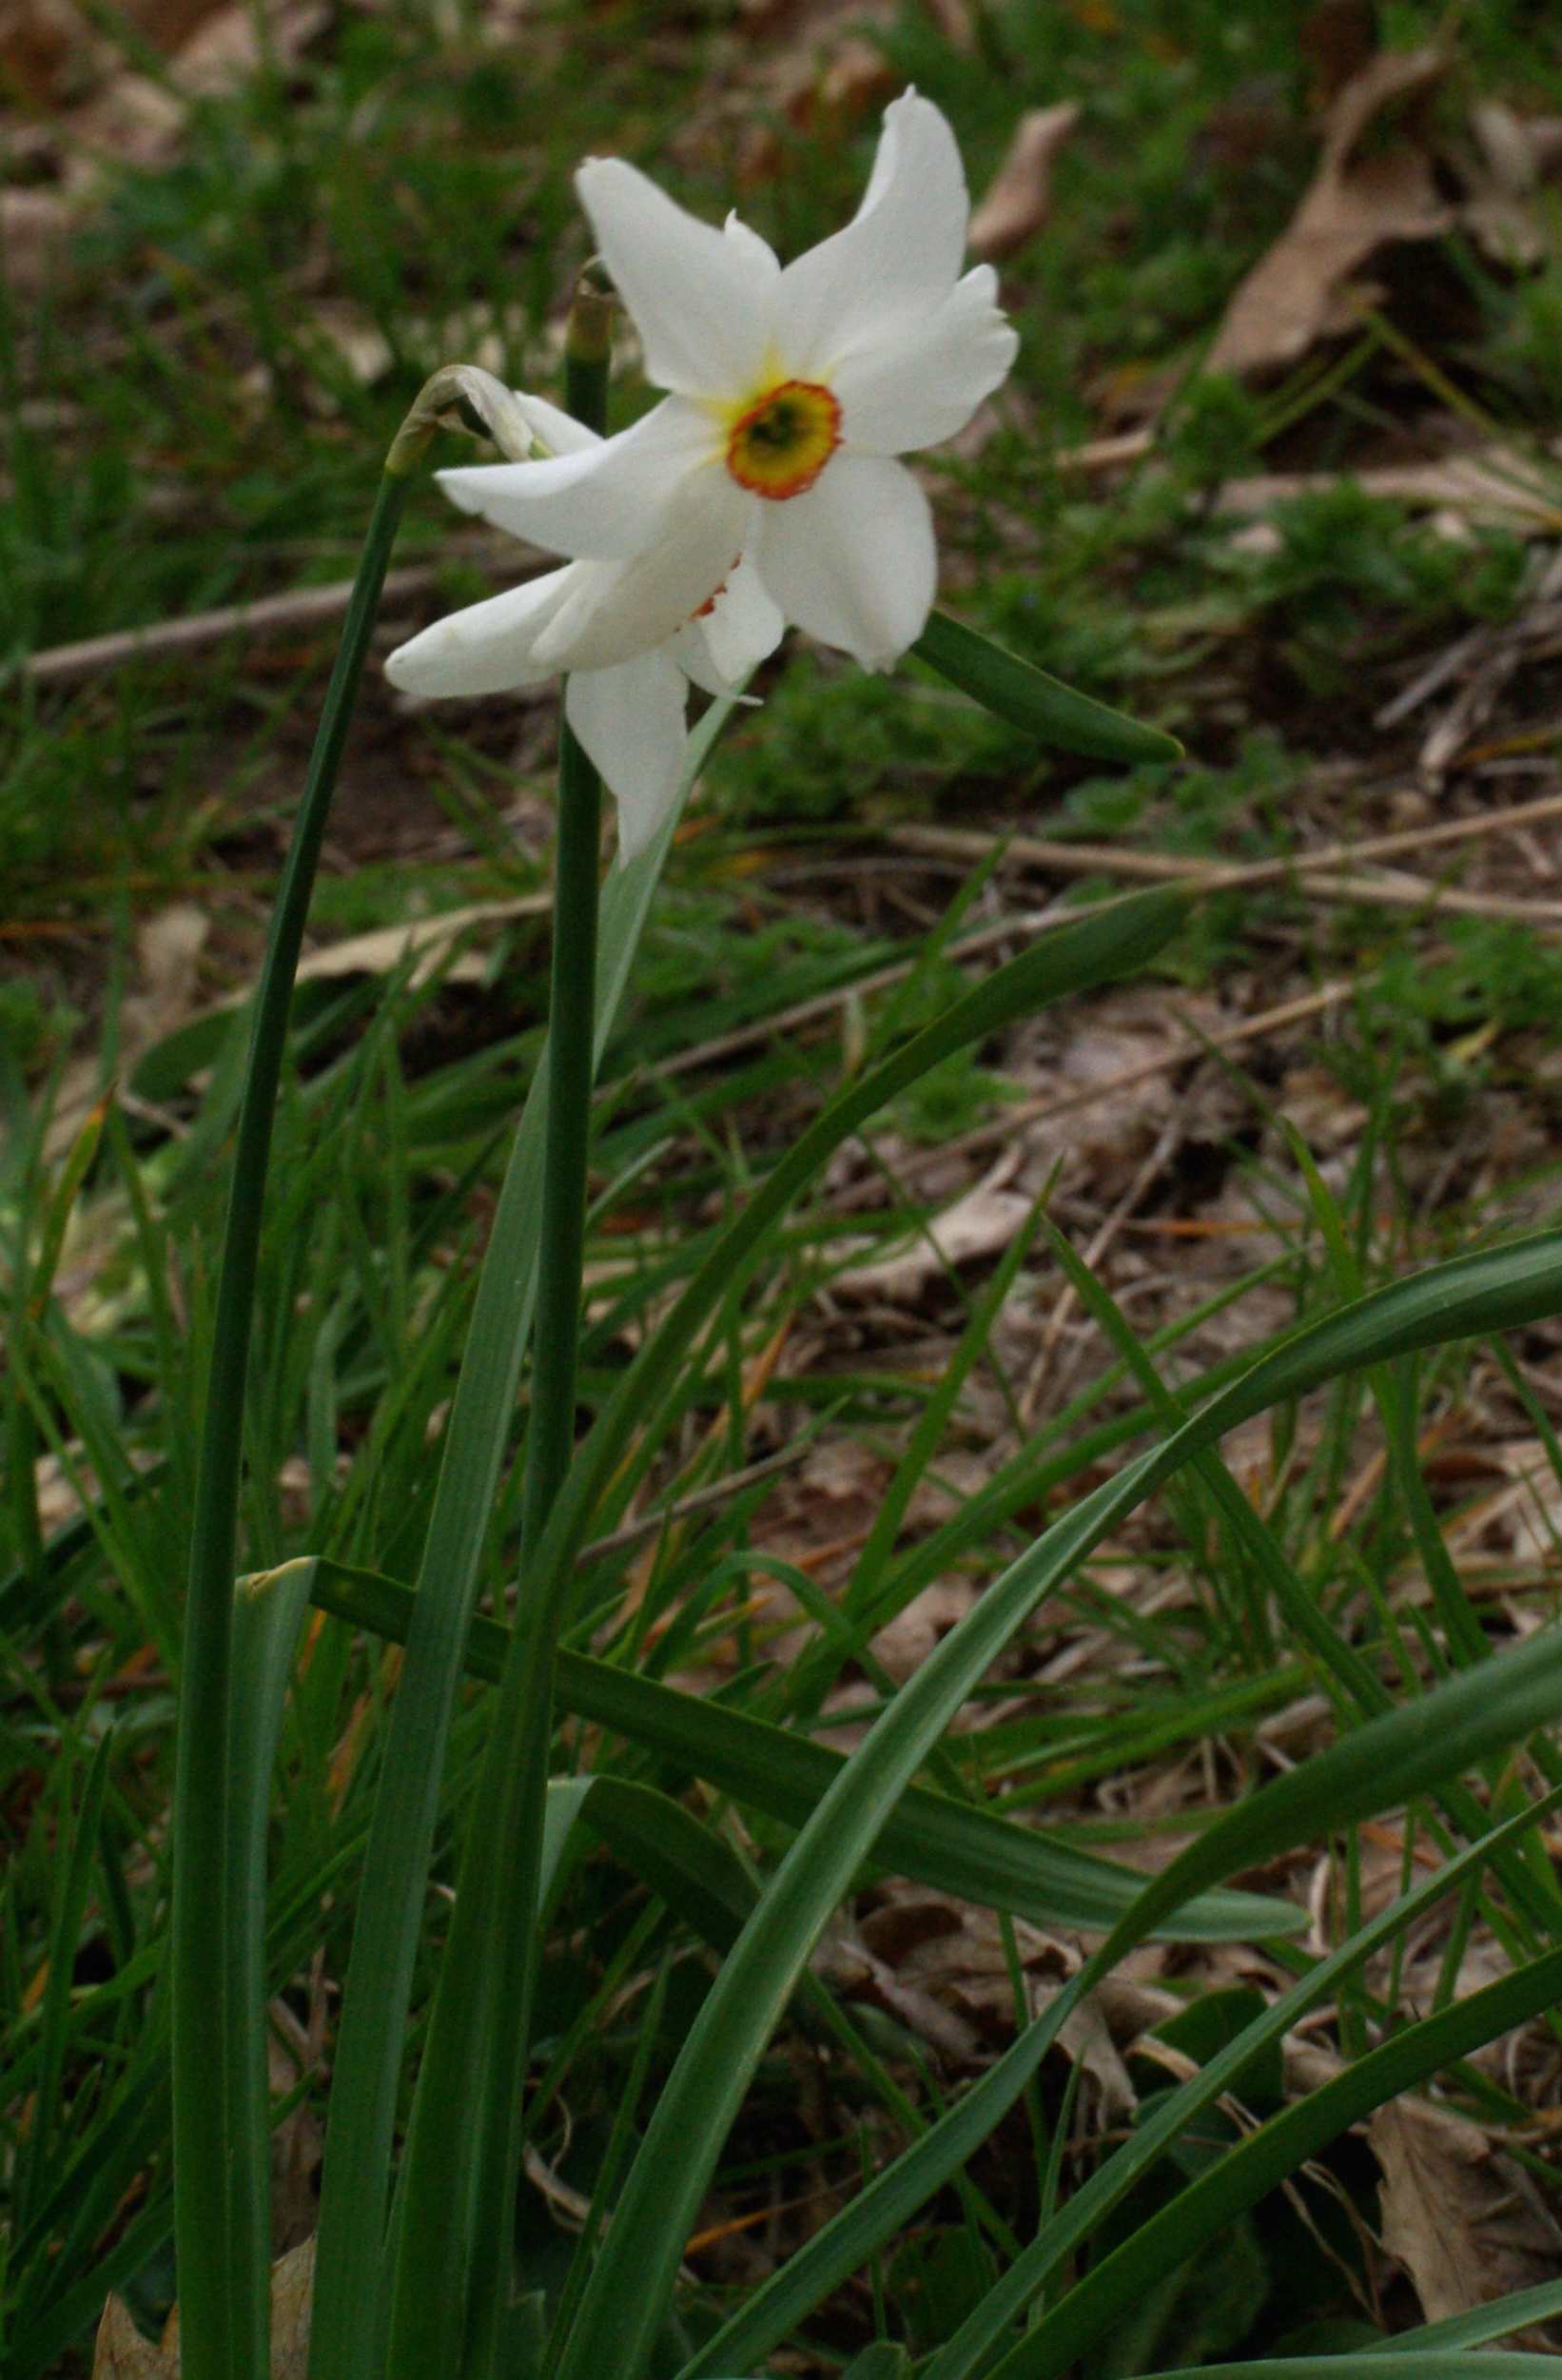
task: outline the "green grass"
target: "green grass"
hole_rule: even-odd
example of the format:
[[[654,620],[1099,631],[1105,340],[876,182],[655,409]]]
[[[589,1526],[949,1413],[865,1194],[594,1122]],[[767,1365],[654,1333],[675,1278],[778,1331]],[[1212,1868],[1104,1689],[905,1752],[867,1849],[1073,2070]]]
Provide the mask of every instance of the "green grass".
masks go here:
[[[1318,1063],[1343,1110],[1313,1180],[1281,1120],[1286,1060],[1227,1074],[1162,1215],[1240,1224],[1209,1268],[1179,1272],[1179,1242],[1134,1270],[1118,1246],[1052,1347],[1039,1405],[1025,1403],[1064,1277],[1043,1236],[991,1267],[948,1271],[908,1311],[853,1307],[841,1277],[864,1239],[901,1245],[926,1219],[910,1160],[1002,1118],[1011,1071],[1035,1063],[1029,1027],[990,1035],[908,1086],[875,1161],[841,1161],[771,1225],[756,1275],[642,1412],[625,1468],[575,1518],[554,1772],[594,1782],[556,1844],[531,2069],[529,2140],[544,2170],[589,2205],[590,2257],[541,2189],[519,2210],[518,2253],[568,2368],[613,2361],[612,2208],[662,2229],[672,2260],[702,2226],[671,2312],[647,2288],[657,2367],[748,2370],[789,2341],[808,2368],[1106,2375],[1380,2346],[1358,2223],[1377,2174],[1343,2125],[1434,2077],[1512,2138],[1534,2113],[1481,2047],[1552,2002],[1560,1911],[1525,1793],[1554,1784],[1552,1561],[1511,1548],[1499,1575],[1466,1562],[1491,1473],[1434,1459],[1485,1436],[1531,1439],[1543,1548],[1561,1481],[1543,1315],[1474,1344],[1288,1389],[1241,1438],[1087,1546],[963,1693],[967,1719],[911,1765],[944,1797],[937,1873],[906,1805],[896,1861],[929,1897],[978,1860],[959,1819],[1032,1822],[1106,1858],[1181,1849],[1209,1891],[1276,1894],[1336,1861],[1338,1973],[1290,1938],[1269,1943],[1264,1974],[1337,2005],[1343,2078],[1333,2100],[1276,2079],[1282,2019],[1179,1950],[1166,1968],[1184,2015],[1159,2028],[1197,2061],[1181,2097],[1146,2058],[1128,2065],[1134,2131],[1120,2147],[1095,2123],[1090,2085],[1056,2041],[987,2016],[983,2059],[947,2063],[918,2030],[915,2000],[809,1981],[752,2066],[731,2134],[691,2080],[667,2087],[691,2033],[733,2024],[742,1980],[709,1986],[756,1893],[770,1912],[825,1770],[791,1771],[761,1734],[717,1759],[692,1682],[802,1753],[848,1686],[854,1719],[904,1713],[882,1637],[934,1582],[995,1585],[1169,1426],[1194,1382],[1228,1386],[1283,1329],[1557,1209],[1554,965],[1527,930],[1487,919],[1318,918],[1285,890],[1210,904],[1152,979],[1159,1004],[1359,974]],[[1404,508],[1362,495],[1352,472],[1439,406],[1403,349],[1372,332],[1255,392],[1198,378],[1227,293],[1295,207],[1314,146],[1288,12],[1207,0],[1025,1],[986,12],[1002,66],[908,7],[880,35],[896,69],[951,111],[978,187],[1019,107],[1078,96],[1084,113],[1059,167],[1052,226],[1005,270],[1023,363],[996,435],[976,458],[937,463],[957,608],[1044,669],[1165,723],[1190,765],[1113,771],[1049,757],[918,667],[891,683],[800,652],[770,675],[707,771],[601,1063],[581,1354],[583,1419],[620,1403],[671,1310],[831,1098],[948,1006],[966,980],[919,926],[983,922],[982,887],[900,868],[895,899],[869,861],[904,824],[986,822],[1198,859],[1263,857],[1391,822],[1375,709],[1442,645],[1516,614],[1528,557],[1510,535],[1453,547]],[[65,687],[14,687],[1,732],[0,1232],[12,1392],[0,1502],[0,2146],[12,2199],[0,2298],[16,2379],[84,2370],[109,2285],[151,2326],[175,2295],[165,2068],[173,1693],[238,1043],[212,1005],[247,982],[299,789],[334,633],[313,629]],[[580,155],[611,145],[712,215],[730,204],[743,131],[757,119],[780,144],[742,207],[785,251],[816,239],[856,202],[872,124],[802,129],[767,97],[687,129],[713,79],[751,71],[725,9],[536,11],[506,46],[417,8],[342,17],[285,76],[194,111],[176,163],[111,176],[73,274],[1,323],[0,653],[29,652],[349,574],[385,442],[425,372],[479,352],[517,380],[551,384],[553,324],[586,240],[568,185]],[[519,1096],[535,1073],[545,1019],[545,925],[485,940],[481,981],[317,984],[301,1000],[261,1254],[241,1565],[321,1565],[266,1816],[266,1988],[307,2022],[313,1993],[334,2040],[402,1632]],[[548,883],[550,733],[537,714],[461,706],[406,720],[371,673],[313,916],[327,934]],[[410,2115],[466,1816],[479,1791],[520,1534],[524,1400],[508,1415],[478,1550],[488,1630],[474,1641],[445,1757],[397,2136]],[[1454,329],[1429,354],[1504,438],[1533,441],[1553,427],[1556,276],[1507,281],[1461,250],[1435,265]],[[103,1051],[105,1083],[136,996],[135,927],[174,897],[219,920],[202,965],[202,1015],[127,1056],[117,1101],[69,1148],[43,1140],[59,1067]],[[1493,4],[1467,15],[1449,105],[1562,102],[1562,37]],[[1411,1796],[1403,1882],[1465,1856],[1420,2027],[1398,1967],[1424,1904],[1369,1917],[1374,1816]],[[1372,1805],[1337,1783],[1443,1679],[1490,1720],[1450,1756]],[[1059,465],[1099,429],[1103,391],[1161,374],[1181,386],[1154,462],[1114,483]],[[1318,1696],[1341,1762],[1286,1836],[1265,1724]],[[432,489],[419,490],[400,556],[436,561],[418,618],[497,582]],[[1276,509],[1266,552],[1236,552],[1211,497],[1233,475],[1344,475]],[[810,1513],[798,1468],[700,1500],[778,1442],[818,1443],[869,1484]],[[635,2157],[678,2121],[712,2169],[704,2215]],[[1077,1248],[1098,1222],[1088,1116],[1054,1200]],[[1050,1911],[1033,1878],[998,1921],[1013,1980]],[[1509,1969],[1494,2000],[1457,1989],[1467,1928]],[[383,342],[367,380],[343,361],[322,306]],[[1235,170],[1220,137],[1244,107],[1268,127]],[[1343,816],[1318,791],[1320,762],[1360,771]],[[1513,1163],[1484,1161],[1491,1119],[1518,1109]],[[1217,2101],[1233,2079],[1260,2128],[1241,2146]],[[999,2283],[1022,2271],[1033,2328],[995,2310]],[[1393,39],[1427,38],[1430,8],[1385,10]],[[671,1063],[733,1033],[751,1037],[720,1064]],[[1468,1154],[1446,1177],[1428,1149],[1463,1134]],[[1384,2301],[1392,2329],[1415,2317],[1408,2290]],[[1087,1644],[1074,1672],[1048,1674],[1060,1649]]]

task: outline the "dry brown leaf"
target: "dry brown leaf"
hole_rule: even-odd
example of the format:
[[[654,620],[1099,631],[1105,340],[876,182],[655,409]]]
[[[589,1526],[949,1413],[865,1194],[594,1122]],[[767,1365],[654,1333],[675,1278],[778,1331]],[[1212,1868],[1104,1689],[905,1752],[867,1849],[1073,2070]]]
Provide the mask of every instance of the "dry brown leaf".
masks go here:
[[[1405,2097],[1378,2110],[1368,2126],[1368,2139],[1381,2170],[1380,2228],[1384,2248],[1407,2270],[1428,2322],[1453,2316],[1555,2273],[1557,2232],[1519,2188],[1519,2169],[1496,2151],[1477,2127],[1427,2103]]]
[[[978,1593],[970,1579],[937,1581],[920,1591],[870,1642],[880,1665],[896,1684],[902,1684],[916,1672],[947,1634],[966,1616]]]
[[[1316,0],[1298,29],[1298,48],[1311,72],[1313,91],[1319,107],[1326,107],[1348,83],[1370,63],[1377,47],[1376,0]]]
[[[1474,146],[1474,156],[1460,161],[1467,192],[1460,211],[1462,223],[1494,262],[1514,268],[1533,267],[1545,260],[1549,244],[1546,222],[1536,203],[1542,177],[1540,158],[1525,121],[1500,101],[1480,102],[1471,110],[1470,128]]]
[[[1517,449],[1494,443],[1424,462],[1369,467],[1352,476],[1364,493],[1430,512],[1436,520],[1467,526],[1498,526],[1524,536],[1555,536],[1562,515],[1554,484],[1547,486],[1543,467]],[[1252,516],[1265,512],[1275,503],[1337,484],[1337,474],[1259,475],[1228,482],[1219,493],[1218,510]]]
[[[125,2302],[112,2292],[108,2297],[98,2330],[92,2369],[93,2380],[165,2380],[177,2371],[177,2361],[168,2361],[163,2345],[146,2341],[135,2327]]]
[[[814,95],[817,107],[835,126],[847,126],[895,94],[901,86],[901,76],[882,49],[866,41],[854,40],[845,43],[828,61],[819,78]]]
[[[316,2241],[312,2237],[273,2264],[271,2278],[271,2380],[306,2380]],[[136,2329],[122,2299],[109,2294],[95,2341],[92,2380],[178,2380],[181,2367],[177,2308],[169,2316],[160,2343],[146,2342]]]
[[[69,116],[72,157],[68,171],[72,188],[92,185],[103,156],[149,170],[170,163],[178,152],[191,100],[236,90],[267,57],[284,66],[294,63],[328,18],[323,0],[290,0],[268,8],[264,51],[249,0],[145,0],[143,30],[170,55],[166,81],[120,68],[95,78],[95,86]]]
[[[874,1887],[874,1905],[857,1918],[838,1922],[816,1956],[815,1969],[837,1989],[872,2000],[959,2063],[968,2062],[976,2052],[1013,2037],[1016,1998],[1004,1924],[995,1915],[915,1884],[894,1881]],[[1033,2015],[1080,1963],[1074,1945],[1016,1920],[1012,1938],[1026,1982],[1027,2010]]]
[[[137,933],[138,988],[122,1003],[118,1055],[122,1082],[148,1047],[193,1014],[199,955],[208,931],[209,919],[191,904],[176,904],[146,921]],[[45,1155],[52,1161],[68,1151],[103,1089],[101,1061],[94,1056],[73,1060],[64,1072],[45,1137]]]
[[[8,84],[34,107],[52,107],[81,96],[98,82],[113,54],[107,44],[96,35],[73,0],[0,0],[0,65]]]
[[[540,894],[464,906],[428,918],[406,921],[342,939],[306,955],[298,967],[298,981],[331,980],[356,974],[389,974],[410,957],[416,957],[409,980],[413,987],[422,985],[439,968],[445,951],[474,927],[501,924],[548,913],[552,896]],[[444,972],[447,982],[481,982],[487,974],[489,962],[477,950],[461,952]]]
[[[151,171],[173,161],[185,121],[185,105],[172,89],[147,76],[123,70],[109,78],[92,99],[73,111],[70,121],[74,147],[68,173],[72,187],[88,191],[96,185],[104,159]]]
[[[925,12],[954,49],[968,55],[976,47],[975,29],[966,0],[922,0]]]
[[[303,2245],[314,2230],[320,2214],[316,2180],[322,2159],[324,2135],[306,2096],[273,2126],[271,2136],[271,2247],[274,2255]],[[269,2092],[274,2101],[290,2097],[304,2076],[319,2064],[318,2047],[283,2000],[270,2003],[266,2041]]]
[[[1065,102],[1045,108],[1027,111],[1020,120],[1001,166],[970,219],[968,242],[972,254],[994,261],[1014,253],[1042,228],[1051,212],[1052,162],[1079,121],[1080,108],[1077,103]]]
[[[73,222],[73,209],[63,194],[53,188],[15,188],[0,192],[0,272],[13,295],[34,296],[56,275],[65,257]]]
[[[293,64],[328,20],[329,11],[322,0],[291,0],[266,9],[264,49],[253,0],[232,0],[213,10],[208,0],[202,12],[206,19],[179,49],[172,69],[181,88],[191,95],[208,96],[237,89],[268,60],[285,66]]]
[[[365,308],[349,300],[334,299],[322,302],[309,311],[308,325],[328,343],[346,363],[356,383],[371,386],[385,376],[395,361],[392,347],[381,325]]]
[[[915,1298],[931,1280],[942,1278],[946,1265],[956,1265],[1006,1249],[1027,1219],[1033,1203],[1027,1196],[1001,1187],[1015,1172],[1019,1152],[1009,1151],[987,1176],[895,1253],[851,1267],[835,1276],[831,1287],[850,1295],[896,1300]]]
[[[1388,243],[1432,239],[1447,230],[1455,218],[1437,189],[1432,155],[1417,122],[1425,103],[1447,70],[1447,58],[1438,50],[1381,53],[1344,86],[1329,110],[1319,168],[1289,227],[1237,288],[1208,360],[1208,370],[1242,373],[1295,362],[1316,340],[1349,323],[1353,311],[1347,290],[1351,276]]]
[[[126,13],[135,21],[141,31],[167,54],[178,51],[206,20],[218,11],[223,0],[127,0]]]

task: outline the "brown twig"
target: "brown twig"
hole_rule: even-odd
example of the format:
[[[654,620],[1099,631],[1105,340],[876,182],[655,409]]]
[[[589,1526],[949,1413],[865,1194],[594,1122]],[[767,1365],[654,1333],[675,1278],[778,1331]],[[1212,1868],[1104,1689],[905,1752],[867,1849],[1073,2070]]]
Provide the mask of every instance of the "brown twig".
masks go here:
[[[1470,914],[1538,925],[1562,926],[1562,904],[1465,892],[1400,873],[1356,874],[1352,867],[1517,829],[1562,815],[1562,793],[1502,809],[1474,820],[1455,820],[1324,847],[1315,853],[1256,863],[1188,862],[1176,856],[1018,835],[1006,841],[1006,858],[1075,875],[1109,873],[1142,882],[1174,882],[1209,892],[1291,884],[1313,899],[1418,910],[1426,915]],[[840,989],[812,996],[775,1015],[724,1034],[671,1058],[657,1070],[664,1078],[699,1069],[832,1014],[850,999],[871,995],[903,980],[916,961],[895,961]],[[1008,941],[1022,941],[1064,923],[1078,912],[1061,907],[1000,921],[952,943],[947,955],[956,961],[977,957]],[[978,860],[987,857],[999,836],[980,830],[907,827],[894,829],[891,840],[900,848],[935,856]]]
[[[24,664],[25,674],[36,685],[71,684],[102,675],[140,659],[157,658],[204,649],[237,634],[256,635],[335,621],[345,614],[354,582],[338,581],[49,648],[29,656]],[[386,575],[382,599],[390,601],[423,593],[437,582],[434,565],[413,565]]]
[[[897,1172],[904,1173],[960,1155],[978,1153],[1011,1135],[1017,1125],[1047,1122],[1134,1089],[1210,1052],[1233,1048],[1323,1014],[1350,999],[1357,988],[1357,979],[1348,977],[1267,1009],[1219,1031],[1187,1037],[1152,1059],[1069,1093],[1045,1095],[1006,1106],[1002,1116],[938,1145],[905,1154],[898,1160]]]
[[[1175,855],[1123,850],[1118,846],[1054,841],[1017,834],[1006,843],[1006,857],[1073,874],[1108,873],[1146,881],[1182,880],[1212,889],[1258,889],[1300,876],[1328,878],[1345,871],[1349,882],[1363,865],[1406,856],[1562,817],[1562,792],[1466,819],[1456,819],[1322,847],[1318,851],[1254,863],[1212,861],[1191,863]],[[998,836],[969,829],[908,827],[895,829],[895,841],[910,849],[974,859],[987,857]],[[1426,885],[1419,888],[1429,902],[1438,897],[1438,888]],[[1550,904],[1532,904],[1527,908],[1551,910]]]

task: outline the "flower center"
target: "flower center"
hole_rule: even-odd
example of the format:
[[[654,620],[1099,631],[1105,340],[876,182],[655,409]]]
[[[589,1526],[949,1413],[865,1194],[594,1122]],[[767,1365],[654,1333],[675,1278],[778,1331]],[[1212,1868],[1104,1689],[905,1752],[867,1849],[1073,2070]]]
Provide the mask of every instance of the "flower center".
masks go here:
[[[840,441],[841,408],[830,391],[820,384],[793,380],[774,385],[738,416],[729,431],[726,458],[728,470],[739,483],[760,497],[778,501],[801,494],[811,486]]]

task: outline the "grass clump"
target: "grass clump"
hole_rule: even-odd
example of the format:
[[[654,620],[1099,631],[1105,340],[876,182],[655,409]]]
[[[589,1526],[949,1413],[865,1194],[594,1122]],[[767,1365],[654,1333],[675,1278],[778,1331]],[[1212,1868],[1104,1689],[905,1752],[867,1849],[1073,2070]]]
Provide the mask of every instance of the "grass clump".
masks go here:
[[[543,1579],[561,1634],[509,2370],[1173,2371],[1371,2351],[1435,2379],[1491,2367],[1490,2344],[1552,2316],[1501,2263],[1501,2301],[1435,2326],[1424,2281],[1382,2250],[1385,2110],[1442,2120],[1549,2221],[1556,2179],[1543,2137],[1561,1906],[1546,1848],[1555,1782],[1556,1205],[1550,1070],[1558,1025],[1546,943],[1503,915],[1306,903],[1291,885],[1213,900],[1132,978],[1042,1015],[998,1004],[927,1069],[849,1102],[971,994],[966,931],[1006,928],[1005,960],[1081,889],[1082,931],[1121,885],[1002,855],[1010,833],[1197,864],[1317,846],[1504,805],[1550,766],[1544,673],[1503,686],[1441,792],[1416,778],[1420,736],[1372,723],[1457,638],[1483,667],[1523,617],[1534,578],[1513,532],[1453,542],[1361,482],[1444,430],[1404,351],[1354,340],[1266,384],[1199,378],[1198,363],[1240,274],[1285,224],[1317,159],[1295,27],[1269,9],[1121,4],[973,10],[963,51],[922,10],[871,35],[956,117],[980,185],[1025,106],[1081,97],[1077,137],[1057,160],[1053,224],[1004,267],[1025,338],[1016,388],[981,449],[940,472],[937,492],[962,615],[1109,701],[1157,711],[1184,733],[1189,764],[1045,757],[932,677],[851,678],[807,654],[770,674],[717,752],[605,1041],[591,1140],[577,1472],[556,1537],[523,1545],[532,1380],[494,1376],[491,1492],[463,1520],[478,1607],[428,1779],[434,1811],[389,2138],[400,2170],[464,1886],[459,1846],[509,1743],[496,1717],[512,1632]],[[88,2370],[110,2287],[154,2330],[185,2285],[171,2259],[167,1828],[180,1590],[244,1019],[244,995],[335,630],[221,643],[77,684],[39,680],[12,707],[0,798],[19,978],[0,990],[7,1360],[13,1395],[0,1499],[0,2137],[8,2369],[32,2380]],[[30,400],[91,320],[106,358],[61,436],[10,408],[5,643],[28,653],[264,593],[342,578],[378,457],[422,373],[454,346],[551,387],[550,321],[581,237],[568,176],[611,145],[671,177],[709,215],[766,135],[746,212],[794,254],[855,203],[868,120],[778,107],[768,35],[649,10],[528,19],[525,68],[479,25],[418,10],[335,21],[285,73],[260,69],[191,110],[171,162],[121,171],[4,367]],[[279,2182],[269,2249],[316,2223],[350,1943],[504,1169],[545,1032],[546,919],[473,929],[427,978],[388,961],[303,987],[274,1154],[244,1414],[240,1569],[278,1575],[254,1607],[277,1747],[248,1746],[265,1858],[261,1955]],[[553,723],[540,705],[452,712],[437,732],[374,690],[328,843],[314,926],[323,938],[544,887],[553,825],[537,792]],[[1530,281],[1471,267],[1458,341],[1415,319],[1407,334],[1520,437],[1548,431],[1544,339],[1550,263]],[[133,928],[175,899],[222,909],[188,1012],[154,1024],[147,1043]],[[432,500],[412,509],[441,584],[398,601],[397,625],[492,589],[512,558],[448,538]],[[1543,90],[1559,65],[1549,30],[1500,8],[1466,29],[1470,70]],[[1535,899],[1542,824],[1471,842],[1460,880],[1492,908]],[[980,1181],[1011,1211],[1003,1233],[947,1246],[939,1219]],[[1078,451],[1175,392],[1143,453],[1104,470]],[[1232,481],[1307,481],[1237,541]],[[991,833],[972,862],[896,842],[927,822]],[[1405,43],[1435,31],[1424,10],[1385,11]],[[1270,1010],[1318,999],[1311,1022],[1273,1027]]]

